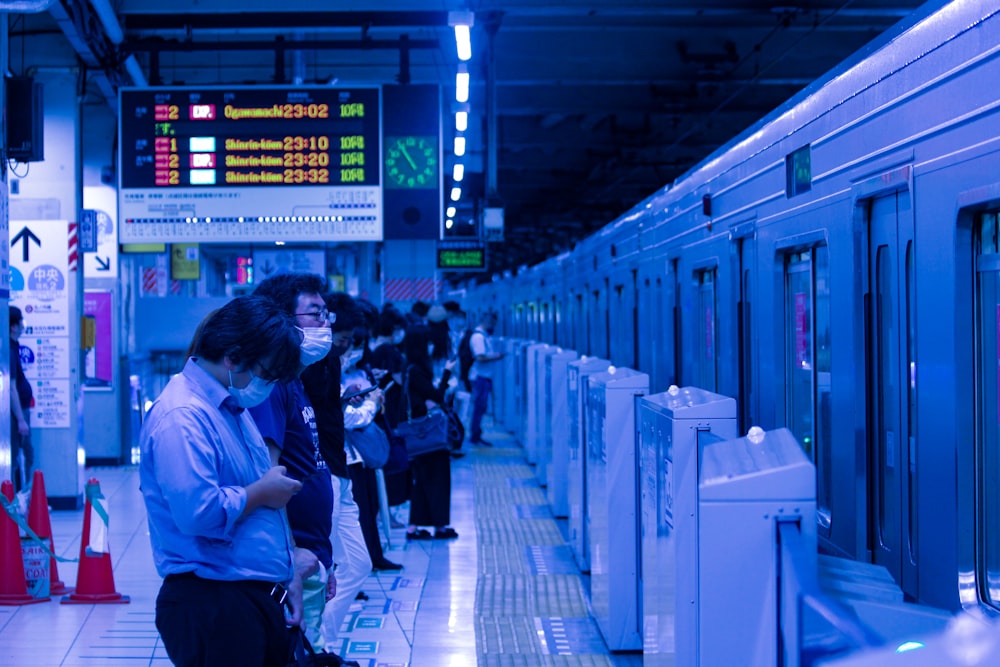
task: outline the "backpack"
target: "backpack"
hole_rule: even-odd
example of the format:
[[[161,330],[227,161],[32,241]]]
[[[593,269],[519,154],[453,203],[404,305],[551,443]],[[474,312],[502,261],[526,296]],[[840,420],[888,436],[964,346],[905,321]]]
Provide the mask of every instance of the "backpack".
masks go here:
[[[470,343],[474,330],[470,328],[465,331],[460,341],[458,348],[458,358],[460,370],[459,378],[468,390],[470,383],[469,373],[475,360]]]

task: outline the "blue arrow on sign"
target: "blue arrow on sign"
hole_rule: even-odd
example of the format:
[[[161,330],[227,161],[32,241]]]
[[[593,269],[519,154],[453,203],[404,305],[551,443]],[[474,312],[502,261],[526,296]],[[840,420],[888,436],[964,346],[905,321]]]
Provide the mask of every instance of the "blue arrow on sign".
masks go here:
[[[40,249],[41,245],[41,241],[29,228],[25,227],[9,242],[12,248],[19,242],[23,240],[22,255],[22,261],[27,262],[29,261],[29,253],[30,241],[34,241]]]
[[[98,265],[97,271],[110,271],[110,257],[106,258],[96,257],[96,261]]]

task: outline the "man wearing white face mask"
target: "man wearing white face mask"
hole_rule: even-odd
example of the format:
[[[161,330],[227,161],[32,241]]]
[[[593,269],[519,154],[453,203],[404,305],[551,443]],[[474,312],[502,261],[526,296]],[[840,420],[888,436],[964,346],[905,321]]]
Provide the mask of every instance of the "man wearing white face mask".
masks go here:
[[[363,317],[350,296],[344,293],[328,293],[322,299],[330,312],[333,343],[330,354],[321,362],[312,365],[303,372],[302,378],[307,394],[315,409],[321,449],[333,476],[333,528],[330,537],[336,565],[337,585],[336,595],[325,607],[322,629],[323,641],[328,652],[337,649],[337,636],[355,598],[371,572],[372,563],[365,545],[359,517],[359,508],[355,499],[346,461],[344,419],[340,397],[341,357],[350,347],[355,329],[363,324]]]
[[[300,379],[296,377],[288,382],[278,384],[267,400],[250,411],[275,460],[287,468],[290,476],[303,482],[302,489],[286,507],[296,545],[313,553],[322,566],[303,582],[304,629],[310,642],[320,647],[322,614],[326,604],[336,594],[336,580],[333,576],[334,560],[330,536],[334,503],[330,470],[321,452],[315,412]],[[272,276],[258,286],[253,294],[270,299],[295,320],[303,336],[300,351],[302,368],[321,362],[331,349],[332,337],[328,324],[329,315],[320,293],[325,285],[321,277],[309,274],[292,273]]]
[[[147,511],[150,539],[157,572],[165,578],[156,601],[155,621],[170,660],[175,664],[279,666],[286,665],[290,639],[285,624],[299,624],[302,614],[302,572],[296,566],[309,567],[293,549],[292,535],[284,508],[303,485],[285,474],[285,467],[272,465],[263,439],[245,409],[267,399],[278,382],[293,378],[298,371],[300,336],[289,317],[272,303],[258,297],[238,297],[208,317],[201,326],[185,368],[171,380],[150,409],[140,431],[140,484]],[[283,603],[289,606],[288,617],[283,612]]]

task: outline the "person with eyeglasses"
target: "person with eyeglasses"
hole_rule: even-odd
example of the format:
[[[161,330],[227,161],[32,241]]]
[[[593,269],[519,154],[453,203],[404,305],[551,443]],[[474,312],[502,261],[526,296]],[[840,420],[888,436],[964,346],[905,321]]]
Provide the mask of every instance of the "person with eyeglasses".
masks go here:
[[[277,385],[265,401],[249,410],[271,452],[273,460],[287,468],[290,476],[302,482],[302,489],[288,504],[287,511],[296,545],[311,552],[322,566],[303,582],[304,629],[307,639],[316,646],[322,646],[322,615],[327,603],[335,597],[338,580],[333,573],[335,566],[334,552],[330,537],[333,524],[334,504],[331,471],[320,445],[320,437],[314,408],[305,391],[302,380],[297,376]],[[301,349],[301,370],[322,362],[332,346],[329,314],[321,295],[325,282],[320,276],[302,273],[286,273],[269,277],[256,287],[253,295],[268,298],[294,319],[303,337]]]
[[[142,456],[139,471],[155,567],[164,580],[156,600],[155,622],[170,660],[176,665],[244,665],[258,667],[284,667],[288,658],[290,639],[286,624],[298,624],[302,617],[302,577],[316,566],[306,553],[296,549],[285,508],[304,485],[286,474],[286,467],[272,464],[266,445],[247,409],[267,399],[277,385],[296,376],[299,369],[301,335],[292,319],[266,298],[246,296],[234,299],[207,317],[197,331],[191,356],[180,373],[172,377],[146,415],[139,437]]]

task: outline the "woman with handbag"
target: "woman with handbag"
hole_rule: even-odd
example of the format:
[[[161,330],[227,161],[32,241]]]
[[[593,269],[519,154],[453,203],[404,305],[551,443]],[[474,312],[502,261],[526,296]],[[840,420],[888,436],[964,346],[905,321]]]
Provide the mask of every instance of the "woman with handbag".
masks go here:
[[[457,533],[450,525],[451,479],[451,458],[447,447],[439,450],[416,456],[410,462],[412,478],[410,518],[406,536],[408,540],[451,539],[459,537]],[[413,420],[426,416],[431,408],[439,408],[444,404],[445,394],[455,361],[448,361],[439,384],[434,385],[433,368],[429,348],[432,343],[429,330],[425,327],[415,327],[408,331],[404,342],[407,365],[404,388],[408,417]],[[420,526],[433,526],[435,530],[433,534]]]

